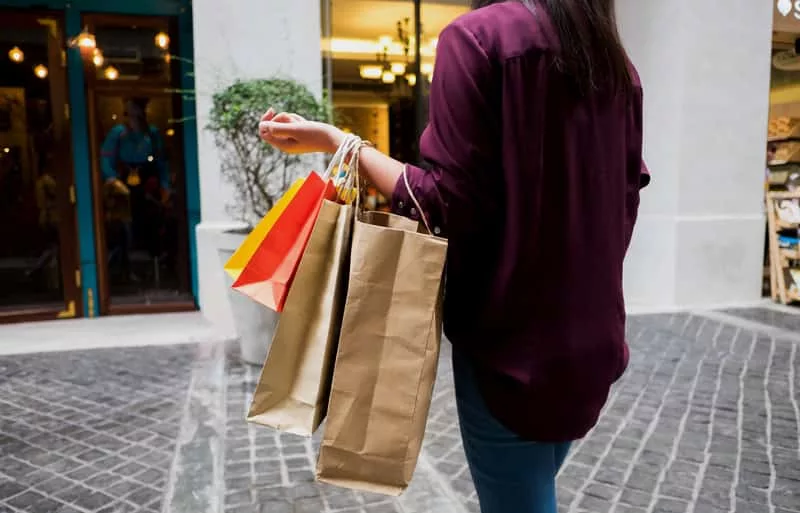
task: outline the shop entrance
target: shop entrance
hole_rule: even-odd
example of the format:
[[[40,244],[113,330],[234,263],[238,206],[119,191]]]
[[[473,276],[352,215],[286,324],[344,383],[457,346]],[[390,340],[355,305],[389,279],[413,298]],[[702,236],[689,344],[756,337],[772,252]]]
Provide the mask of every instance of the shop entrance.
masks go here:
[[[70,141],[66,70],[62,55],[63,28],[62,17],[53,13],[4,11],[0,18],[0,322],[74,317],[82,313],[75,213],[75,194]]]
[[[95,38],[100,57],[84,61],[89,115],[100,314],[117,314],[187,310],[196,308],[191,291],[185,194],[185,178],[183,156],[183,125],[181,121],[181,95],[176,93],[178,67],[169,50],[177,38],[175,18],[165,17],[86,15],[83,21]]]

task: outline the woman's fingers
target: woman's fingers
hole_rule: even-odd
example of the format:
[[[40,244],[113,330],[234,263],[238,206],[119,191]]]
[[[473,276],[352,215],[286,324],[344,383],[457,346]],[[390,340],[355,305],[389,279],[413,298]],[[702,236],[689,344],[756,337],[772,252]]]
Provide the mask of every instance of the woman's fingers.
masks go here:
[[[267,120],[273,123],[281,123],[285,124],[290,123],[298,123],[304,119],[294,114],[289,113],[285,112],[281,112],[281,113],[274,115],[273,119]]]
[[[294,113],[282,112],[276,114],[270,109],[259,124],[259,134],[265,142],[274,146],[283,151],[290,153],[301,153],[317,151],[323,151],[324,146],[322,138],[321,125],[317,123],[307,121],[301,116]]]
[[[283,138],[275,136],[271,134],[267,134],[266,136],[262,136],[262,139],[267,143],[277,148],[282,151],[289,153],[293,152],[297,145],[297,141],[289,138]]]
[[[275,112],[273,108],[271,106],[267,111],[262,117],[261,121],[268,121],[272,120],[275,116]]]

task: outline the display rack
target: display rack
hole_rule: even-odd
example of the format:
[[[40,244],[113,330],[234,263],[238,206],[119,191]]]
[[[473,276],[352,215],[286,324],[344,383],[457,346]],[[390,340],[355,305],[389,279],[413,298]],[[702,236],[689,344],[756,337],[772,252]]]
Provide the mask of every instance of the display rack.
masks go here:
[[[800,217],[795,212],[800,210],[800,192],[769,192],[767,196],[768,231],[770,262],[770,277],[771,293],[773,300],[786,304],[800,301],[800,245],[798,241],[800,237]]]
[[[768,132],[768,142],[781,142],[789,140],[800,140],[800,119],[796,118],[782,117],[774,118],[769,121]]]
[[[793,118],[783,117],[769,120],[768,139],[774,151],[768,164],[769,169],[766,186],[768,191],[786,191],[788,183],[797,181],[800,176],[800,118]]]

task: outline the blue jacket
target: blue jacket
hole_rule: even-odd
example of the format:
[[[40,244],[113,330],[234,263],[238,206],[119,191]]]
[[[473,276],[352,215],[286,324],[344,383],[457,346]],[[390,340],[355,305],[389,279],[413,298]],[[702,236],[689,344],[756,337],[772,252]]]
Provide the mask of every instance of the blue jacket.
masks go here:
[[[160,184],[163,189],[170,190],[171,185],[168,162],[163,142],[157,127],[151,125],[148,134],[133,131],[121,123],[110,130],[102,146],[101,153],[101,169],[104,180],[118,178],[118,166],[120,162],[131,165],[140,165],[152,162],[158,166]]]

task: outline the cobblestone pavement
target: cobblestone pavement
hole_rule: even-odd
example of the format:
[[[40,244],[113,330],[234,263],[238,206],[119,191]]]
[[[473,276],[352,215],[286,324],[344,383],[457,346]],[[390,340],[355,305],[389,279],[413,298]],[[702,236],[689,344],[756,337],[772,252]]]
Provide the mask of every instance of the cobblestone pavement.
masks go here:
[[[800,315],[790,313],[768,308],[751,308],[747,309],[739,309],[729,310],[725,313],[738,317],[793,332],[800,335]]]
[[[599,424],[586,439],[576,444],[559,477],[559,500],[561,512],[602,513],[689,512],[800,513],[800,450],[798,446],[800,366],[797,344],[703,317],[680,314],[631,318],[628,329],[632,355],[630,369],[614,390]],[[331,511],[336,512],[479,512],[459,437],[450,371],[445,346],[420,465],[410,490],[398,501],[315,485],[312,473],[316,442],[276,433],[262,427],[245,425],[242,421],[258,373],[231,360],[228,365],[228,417],[226,461],[226,513]]]
[[[46,513],[160,511],[162,495],[171,491],[197,496],[197,482],[186,478],[181,486],[173,486],[180,472],[169,473],[174,451],[186,460],[220,466],[205,473],[216,500],[207,501],[208,507],[163,508],[170,513],[308,513],[474,513],[479,511],[458,434],[448,348],[445,343],[423,451],[411,488],[398,499],[349,491],[313,482],[313,472],[318,442],[244,423],[244,417],[259,371],[239,363],[234,355],[214,357],[220,376],[206,390],[220,399],[207,401],[222,414],[203,428],[209,441],[204,458],[192,458],[191,407],[184,408],[192,372],[191,393],[201,384],[191,364],[198,351],[187,348],[77,352],[0,358],[0,513],[23,511]],[[734,317],[679,314],[633,317],[629,324],[631,367],[614,390],[597,428],[584,440],[576,444],[560,475],[558,492],[561,512],[575,513],[723,513],[800,513],[800,351],[795,334],[779,330],[797,319],[736,310],[730,313],[750,320],[743,324]],[[188,443],[173,450],[181,419]],[[168,504],[202,504],[174,498]],[[759,331],[753,321],[773,326]],[[215,458],[217,445],[225,449]]]
[[[175,439],[180,423],[193,353],[190,347],[100,350],[1,357],[0,362],[0,512],[67,513],[89,512],[118,513],[136,512],[160,513],[163,494],[172,462]]]
[[[400,499],[393,499],[380,495],[356,492],[314,482],[315,456],[318,452],[321,429],[313,439],[278,433],[268,428],[242,423],[258,378],[258,370],[240,363],[233,357],[227,361],[227,402],[228,414],[226,431],[225,478],[225,513],[316,513],[323,512],[350,513],[453,513],[464,510],[453,506],[458,500],[437,474],[427,467],[425,461],[421,461],[410,488]]]

